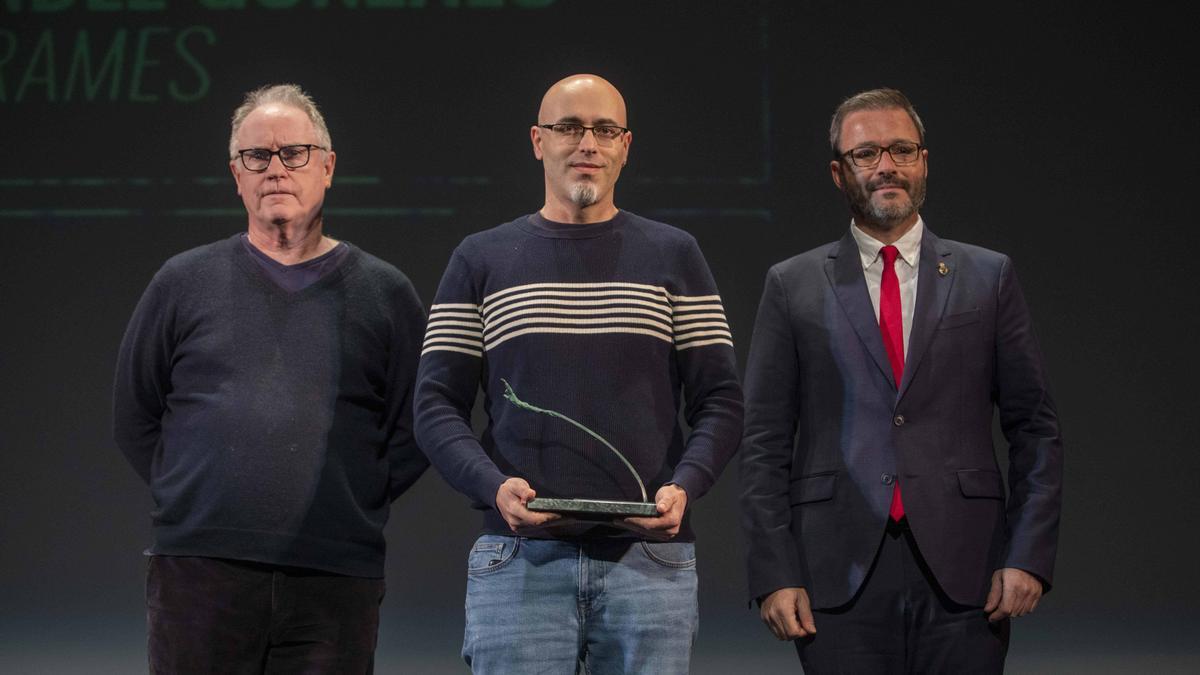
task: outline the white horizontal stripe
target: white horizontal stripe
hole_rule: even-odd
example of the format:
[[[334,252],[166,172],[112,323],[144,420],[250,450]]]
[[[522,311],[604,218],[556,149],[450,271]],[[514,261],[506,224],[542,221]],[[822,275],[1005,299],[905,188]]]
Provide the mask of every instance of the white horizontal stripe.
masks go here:
[[[557,306],[561,305],[570,306],[641,306],[656,309],[656,313],[666,318],[670,309],[666,303],[660,301],[656,302],[626,297],[620,298],[585,300],[574,300],[547,298],[541,298],[506,304],[495,309],[493,313],[485,312],[485,319],[494,320],[500,315],[522,307],[547,305],[545,306]]]
[[[478,309],[478,305],[470,303],[444,303],[440,304],[433,304],[431,307],[431,311],[451,309],[467,309],[476,310]]]
[[[489,341],[496,339],[499,335],[517,326],[535,324],[544,324],[561,325],[628,324],[652,326],[657,328],[661,328],[665,335],[669,335],[671,330],[669,325],[649,319],[645,319],[633,317],[614,317],[575,319],[567,318],[553,318],[531,317],[505,323],[485,332],[485,339]]]
[[[479,347],[483,347],[483,341],[480,339],[472,339],[452,337],[431,337],[424,340],[424,346],[428,347],[434,344],[448,343],[469,345]]]
[[[524,335],[534,333],[559,334],[606,334],[619,333],[651,336],[669,343],[672,341],[659,332],[645,329],[631,327],[627,328],[566,328],[544,327],[532,327],[515,331],[489,343],[486,348],[490,350],[510,339]]]
[[[427,325],[428,328],[439,326],[459,326],[478,330],[482,330],[483,325],[481,321],[474,321],[442,320],[432,320]]]
[[[719,328],[728,331],[729,329],[727,322],[719,321],[721,322],[699,322],[693,323],[683,326],[676,325],[675,330],[676,337],[692,332],[696,329],[703,328]]]
[[[732,347],[734,346],[731,339],[717,338],[708,340],[689,342],[690,343],[676,345],[676,350],[679,351],[696,347],[700,347],[715,344],[724,344]]]
[[[422,356],[430,352],[437,351],[448,351],[466,354],[477,357],[482,357],[482,351],[447,345],[435,345],[425,348],[421,353]]]
[[[634,303],[638,302],[651,306],[658,306],[667,311],[671,305],[663,298],[652,294],[637,291],[623,290],[611,291],[550,291],[522,293],[508,297],[492,303],[484,303],[482,313],[485,317],[492,313],[502,311],[509,307],[521,305],[520,301],[530,298],[534,302],[555,302],[564,303],[568,302],[567,298],[604,297],[609,297],[608,302],[627,302]]]
[[[653,292],[663,296],[670,296],[664,287],[630,282],[572,283],[540,282],[516,286],[497,291],[483,298],[484,306],[495,299],[508,294],[533,289],[557,288],[570,289],[600,289],[604,288],[621,289],[640,289]]]
[[[437,328],[426,331],[426,339],[432,336],[439,335],[462,335],[479,338],[482,338],[482,331],[476,330],[471,330],[452,328]]]
[[[480,321],[480,314],[477,312],[461,312],[439,311],[433,311],[430,315],[430,319],[455,318]]]
[[[692,296],[670,295],[671,301],[678,303],[709,302],[713,301],[720,302],[720,296],[718,295]]]
[[[705,321],[703,319],[715,318],[716,321],[725,322],[725,316],[720,313],[689,313],[689,315],[678,316],[673,319],[672,323],[676,324],[676,328],[682,328],[697,322]]]
[[[732,337],[731,333],[727,330],[710,330],[706,331],[695,331],[685,334],[678,334],[674,337],[677,344],[689,341],[699,337],[712,336],[714,335],[726,337],[731,339]]]
[[[565,315],[604,316],[611,316],[616,317],[620,314],[636,314],[653,317],[662,321],[665,326],[670,320],[666,315],[660,312],[634,307],[619,306],[606,309],[572,309],[553,307],[536,307],[518,310],[510,313],[504,313],[502,317],[494,317],[486,323],[485,330],[489,329],[496,325],[500,325],[516,317],[534,314],[544,315],[546,314]]]

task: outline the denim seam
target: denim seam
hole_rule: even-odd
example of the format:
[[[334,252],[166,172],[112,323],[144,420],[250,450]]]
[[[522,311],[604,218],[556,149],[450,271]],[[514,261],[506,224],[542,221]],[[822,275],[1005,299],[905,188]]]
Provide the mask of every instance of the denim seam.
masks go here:
[[[668,568],[682,569],[696,566],[696,558],[694,557],[685,561],[672,561],[666,560],[654,554],[646,542],[638,542],[647,557],[658,564]]]

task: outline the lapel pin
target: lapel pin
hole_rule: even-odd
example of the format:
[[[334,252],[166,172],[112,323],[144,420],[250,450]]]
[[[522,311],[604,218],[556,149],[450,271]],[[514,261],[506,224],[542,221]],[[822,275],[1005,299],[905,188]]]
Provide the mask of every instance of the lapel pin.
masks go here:
[[[947,265],[943,262],[939,262],[937,266],[937,270],[939,275],[943,277],[947,275],[950,271]]]

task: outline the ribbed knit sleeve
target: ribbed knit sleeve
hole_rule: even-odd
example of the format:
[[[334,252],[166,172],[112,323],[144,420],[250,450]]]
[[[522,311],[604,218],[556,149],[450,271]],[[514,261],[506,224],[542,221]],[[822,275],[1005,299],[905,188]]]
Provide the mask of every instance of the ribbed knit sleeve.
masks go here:
[[[413,429],[413,401],[420,348],[426,323],[426,316],[422,302],[407,278],[397,274],[399,282],[393,290],[391,306],[392,312],[391,337],[387,375],[388,389],[386,426],[391,430],[387,440],[390,471],[388,496],[394,500],[415,483],[429,466],[429,462],[417,445]]]
[[[161,442],[162,428],[161,421],[170,387],[170,365],[174,348],[173,326],[174,310],[170,264],[168,262],[154,277],[138,303],[125,332],[119,351],[114,382],[113,427],[114,440],[138,474],[148,485],[151,478],[151,466],[156,450]]]
[[[681,259],[675,267],[679,272],[679,292],[671,297],[675,356],[685,399],[685,415],[691,429],[683,455],[675,467],[672,481],[685,489],[692,501],[700,498],[711,488],[738,448],[743,426],[743,396],[737,372],[732,339],[722,302],[710,270],[694,238],[689,236],[679,255]]]
[[[431,462],[452,487],[484,506],[494,507],[496,493],[506,477],[487,455],[472,431],[470,421],[472,408],[478,391],[483,354],[483,327],[479,306],[482,299],[461,245],[452,256],[439,287],[431,309],[422,349],[414,405],[415,430],[418,442]]]

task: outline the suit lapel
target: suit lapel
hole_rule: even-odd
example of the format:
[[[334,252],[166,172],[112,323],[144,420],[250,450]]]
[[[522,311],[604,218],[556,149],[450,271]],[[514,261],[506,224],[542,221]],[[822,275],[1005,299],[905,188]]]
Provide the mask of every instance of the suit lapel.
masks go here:
[[[858,247],[848,230],[844,237],[830,252],[825,265],[826,274],[838,300],[860,340],[886,379],[896,387],[890,363],[885,351],[877,317],[868,292]]]
[[[931,341],[933,334],[944,312],[950,292],[955,280],[955,273],[950,250],[926,227],[922,240],[917,285],[917,293],[909,342],[899,396],[903,396],[912,380]],[[948,271],[944,274],[940,273],[941,268]]]

